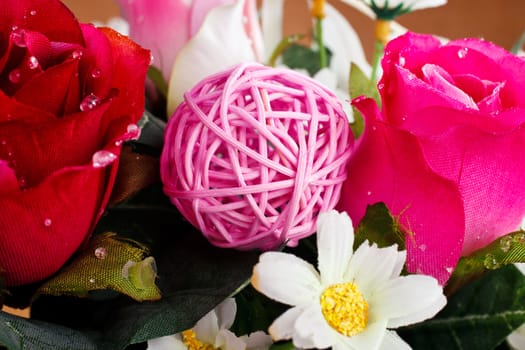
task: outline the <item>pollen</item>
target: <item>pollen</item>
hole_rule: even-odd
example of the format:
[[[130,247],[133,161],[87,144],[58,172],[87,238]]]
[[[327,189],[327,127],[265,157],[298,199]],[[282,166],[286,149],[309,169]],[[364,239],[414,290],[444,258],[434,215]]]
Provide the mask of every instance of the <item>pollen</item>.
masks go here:
[[[330,326],[343,335],[351,337],[360,333],[366,329],[368,318],[368,304],[355,283],[341,283],[332,285],[325,289],[321,295],[320,302],[323,315]]]
[[[205,343],[197,339],[196,335],[194,331],[190,329],[182,332],[182,339],[183,343],[187,346],[188,350],[215,350],[215,347],[213,345]]]

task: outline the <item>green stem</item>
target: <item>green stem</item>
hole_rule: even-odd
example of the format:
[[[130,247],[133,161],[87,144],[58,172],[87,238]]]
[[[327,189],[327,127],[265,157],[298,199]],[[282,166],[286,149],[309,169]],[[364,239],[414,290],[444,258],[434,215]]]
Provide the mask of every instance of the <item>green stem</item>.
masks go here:
[[[379,63],[384,51],[384,44],[379,40],[377,40],[375,44],[372,69],[370,80],[371,84],[376,84],[377,80],[377,74]]]
[[[295,35],[288,36],[284,38],[281,40],[273,51],[270,58],[269,57],[268,66],[275,67],[276,65],[277,60],[287,48],[298,41],[304,37],[304,35],[298,34],[293,34]]]
[[[316,27],[315,25],[316,34],[315,32],[316,40],[319,50],[319,57],[320,69],[324,68],[328,66],[327,62],[327,58],[326,51],[323,41],[322,23],[323,19],[318,17],[317,19],[316,17]]]

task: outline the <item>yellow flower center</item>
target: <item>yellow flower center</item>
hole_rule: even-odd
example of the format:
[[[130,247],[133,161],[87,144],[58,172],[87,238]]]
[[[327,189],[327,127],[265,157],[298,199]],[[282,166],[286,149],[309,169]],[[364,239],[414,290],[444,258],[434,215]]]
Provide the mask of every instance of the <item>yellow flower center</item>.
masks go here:
[[[365,330],[368,319],[368,304],[359,290],[356,284],[352,283],[341,283],[332,285],[325,289],[321,295],[320,302],[323,315],[330,326],[343,335],[351,337],[360,333]]]
[[[183,342],[187,347],[190,350],[216,350],[216,349],[213,345],[202,342],[198,340],[194,331],[190,329],[182,332],[182,338]]]

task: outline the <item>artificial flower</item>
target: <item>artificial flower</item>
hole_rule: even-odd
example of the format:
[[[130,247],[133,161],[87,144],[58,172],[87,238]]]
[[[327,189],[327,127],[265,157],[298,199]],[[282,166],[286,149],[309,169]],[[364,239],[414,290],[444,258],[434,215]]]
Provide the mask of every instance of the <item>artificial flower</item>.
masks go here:
[[[400,15],[416,10],[440,6],[446,4],[447,0],[356,0],[362,2],[371,8],[378,18],[390,20]],[[347,3],[354,3],[354,0],[342,0]]]
[[[236,310],[236,303],[234,298],[228,298],[198,321],[194,328],[185,331],[174,335],[148,340],[148,350],[186,350],[209,349],[234,350],[267,350],[272,343],[271,339],[268,335],[261,331],[253,333],[248,336],[237,337],[234,333],[229,330],[235,320]]]
[[[525,61],[490,43],[479,39],[462,39],[443,45],[434,37],[409,33],[388,43],[382,65],[384,74],[378,85],[382,100],[382,110],[378,111],[373,102],[361,99],[354,102],[366,118],[367,129],[349,165],[348,178],[344,186],[341,205],[357,223],[362,218],[369,203],[384,202],[410,233],[407,242],[409,270],[432,274],[442,282],[446,281],[460,255],[467,255],[518,228],[525,213],[525,157],[522,150],[525,139],[525,101],[522,96],[525,79],[517,73],[525,69]]]
[[[336,350],[349,349],[405,349],[410,347],[391,329],[422,321],[435,315],[447,302],[442,289],[433,277],[422,275],[400,276],[406,256],[404,251],[399,252],[396,246],[381,248],[365,242],[353,253],[354,234],[351,221],[347,214],[330,211],[319,216],[317,233],[318,265],[319,272],[310,264],[294,255],[280,252],[267,252],[262,254],[258,264],[254,267],[251,283],[258,291],[279,302],[293,306],[270,325],[269,333],[274,340],[292,339],[297,348],[323,348],[332,347]]]
[[[149,52],[111,29],[97,29],[92,25],[79,23],[71,12],[58,0],[3,1],[0,16],[1,47],[0,64],[0,182],[4,185],[0,191],[0,269],[7,285],[18,285],[39,281],[56,272],[72,255],[88,236],[103,213],[113,186],[122,142],[139,135],[136,123],[142,114],[144,106],[143,86],[149,62]]]

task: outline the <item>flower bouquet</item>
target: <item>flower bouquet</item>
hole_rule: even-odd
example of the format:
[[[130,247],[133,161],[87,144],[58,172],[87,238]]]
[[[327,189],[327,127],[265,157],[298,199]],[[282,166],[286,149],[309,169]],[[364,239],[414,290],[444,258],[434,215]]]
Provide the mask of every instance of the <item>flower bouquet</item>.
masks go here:
[[[162,5],[140,0],[119,0],[123,15],[129,24],[129,33],[79,22],[60,0],[0,1],[0,307],[0,346],[9,349],[312,349],[525,349],[525,282],[520,263],[525,262],[525,232],[519,228],[525,215],[525,109],[521,96],[525,83],[525,59],[483,39],[470,38],[453,41],[408,31],[394,21],[399,15],[422,8],[443,5],[446,1],[341,1],[376,20],[376,44],[371,64],[367,62],[358,36],[344,16],[324,0],[310,1],[312,35],[283,36],[281,30],[283,1],[222,0],[164,1]]]

